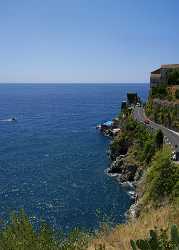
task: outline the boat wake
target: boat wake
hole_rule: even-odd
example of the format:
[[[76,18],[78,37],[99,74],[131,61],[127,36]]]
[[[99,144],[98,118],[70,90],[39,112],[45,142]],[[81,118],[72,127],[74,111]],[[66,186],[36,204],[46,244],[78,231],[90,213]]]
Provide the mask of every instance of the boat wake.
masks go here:
[[[13,122],[17,121],[16,118],[12,117],[14,118],[2,119],[1,118],[0,122]]]

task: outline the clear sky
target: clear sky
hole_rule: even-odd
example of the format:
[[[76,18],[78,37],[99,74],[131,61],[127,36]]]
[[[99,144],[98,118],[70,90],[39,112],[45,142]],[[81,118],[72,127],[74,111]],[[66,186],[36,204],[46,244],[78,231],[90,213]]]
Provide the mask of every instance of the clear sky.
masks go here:
[[[103,83],[110,82],[149,82],[149,72],[162,64],[169,63],[179,63],[179,0],[4,0],[0,0],[0,82],[57,82],[61,83],[72,82],[99,82]]]

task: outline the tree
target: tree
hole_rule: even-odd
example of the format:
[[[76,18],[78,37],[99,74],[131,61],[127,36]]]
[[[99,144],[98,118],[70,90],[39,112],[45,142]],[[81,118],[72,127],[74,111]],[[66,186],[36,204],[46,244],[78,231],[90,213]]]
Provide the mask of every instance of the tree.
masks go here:
[[[176,100],[177,99],[179,99],[179,89],[177,89],[175,93]]]
[[[178,250],[179,248],[179,230],[177,226],[175,224],[171,226],[170,237],[166,230],[162,229],[160,231],[155,229],[156,230],[150,230],[150,236],[146,239],[140,239],[136,241],[132,240],[130,241],[132,249],[135,250],[141,249],[142,250]]]
[[[158,130],[155,137],[155,141],[156,147],[160,149],[163,145],[163,140],[164,136],[162,131],[160,130]]]
[[[163,149],[158,151],[155,155],[154,159],[152,160],[150,168],[147,174],[146,190],[145,197],[146,195],[146,200],[152,200],[155,202],[159,202],[164,200],[164,198],[172,198],[173,196],[173,191],[175,190],[179,175],[179,166],[173,162],[172,163],[171,156],[171,149],[168,147],[163,147]]]
[[[156,86],[151,89],[151,93],[150,94],[152,98],[159,98],[163,99],[167,97],[168,96],[167,85],[163,83],[160,84]]]

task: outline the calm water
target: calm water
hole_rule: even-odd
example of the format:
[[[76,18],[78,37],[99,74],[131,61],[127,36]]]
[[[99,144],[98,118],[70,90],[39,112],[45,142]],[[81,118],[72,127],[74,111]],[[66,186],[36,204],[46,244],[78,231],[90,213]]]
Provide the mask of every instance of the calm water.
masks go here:
[[[96,209],[100,210],[102,214],[106,214],[113,217],[115,223],[124,221],[124,214],[130,205],[131,200],[125,189],[118,184],[115,179],[108,177],[104,172],[109,163],[107,158],[106,151],[109,143],[108,139],[99,134],[95,127],[98,123],[112,118],[118,113],[120,106],[120,102],[125,99],[125,96],[128,91],[137,91],[145,100],[148,89],[148,85],[82,85],[78,84],[74,85],[57,85],[53,84],[43,85],[0,85],[0,202],[1,206],[0,211],[0,217],[6,219],[9,213],[20,208],[24,208],[33,221],[37,224],[40,219],[44,219],[56,228],[71,229],[75,226],[79,226],[87,228],[95,228],[98,224],[98,218],[96,215]],[[19,120],[15,123],[7,121],[11,117],[15,117]]]

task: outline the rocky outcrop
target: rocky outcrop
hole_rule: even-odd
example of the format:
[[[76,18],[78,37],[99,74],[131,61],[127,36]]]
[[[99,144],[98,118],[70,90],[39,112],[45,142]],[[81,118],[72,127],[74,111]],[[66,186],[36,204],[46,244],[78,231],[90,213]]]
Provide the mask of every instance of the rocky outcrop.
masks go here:
[[[116,161],[118,157],[120,157],[126,155],[130,146],[130,144],[127,140],[123,139],[119,141],[114,138],[113,139],[110,145],[109,152],[109,157],[111,161]]]
[[[110,173],[115,174],[113,173],[121,174],[122,170],[122,167],[124,163],[124,158],[126,158],[122,155],[118,156],[114,161],[113,160],[108,171],[108,173]]]
[[[120,182],[125,184],[127,183],[131,183],[135,191],[133,191],[134,193],[132,197],[134,199],[134,203],[130,208],[126,214],[126,219],[131,219],[135,218],[139,216],[141,210],[141,206],[138,200],[141,195],[137,187],[140,181],[143,174],[143,170],[142,166],[140,166],[138,162],[135,161],[132,152],[128,152],[124,155],[120,155],[115,158],[116,159],[111,162],[110,168],[108,169],[108,173],[111,174],[117,174],[117,178]]]
[[[134,180],[134,178],[137,170],[137,166],[135,165],[129,164],[125,164],[123,167],[122,172],[120,177],[120,181],[123,182],[128,182],[126,181],[133,182]]]
[[[127,155],[121,155],[117,157],[116,160],[112,162],[110,168],[109,167],[108,173],[116,174],[120,174],[119,177],[120,182],[128,182],[126,181],[133,182],[135,180],[135,176],[138,168],[137,164],[128,160]]]

